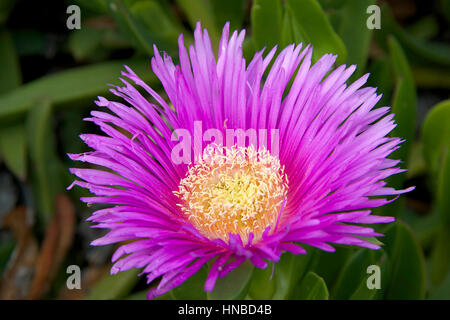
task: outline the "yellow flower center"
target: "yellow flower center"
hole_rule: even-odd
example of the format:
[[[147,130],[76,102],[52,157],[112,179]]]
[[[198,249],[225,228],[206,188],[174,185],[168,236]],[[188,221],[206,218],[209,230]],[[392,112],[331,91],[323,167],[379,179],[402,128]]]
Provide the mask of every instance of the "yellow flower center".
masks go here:
[[[204,235],[210,239],[219,238],[227,242],[230,233],[239,234],[244,244],[248,242],[249,234],[253,232],[255,241],[259,239],[269,225],[273,231],[282,206],[287,194],[288,180],[278,158],[271,155],[265,148],[261,148],[257,151],[253,146],[247,147],[234,147],[230,148],[210,145],[204,151],[197,164],[191,166],[185,178],[181,180],[178,191],[174,192],[183,202],[179,205],[182,211],[193,225]]]

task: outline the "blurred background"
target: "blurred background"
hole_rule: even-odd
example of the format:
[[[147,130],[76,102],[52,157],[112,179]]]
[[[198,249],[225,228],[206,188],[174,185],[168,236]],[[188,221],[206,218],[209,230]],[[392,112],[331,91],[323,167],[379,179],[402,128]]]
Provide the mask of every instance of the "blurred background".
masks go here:
[[[0,299],[144,299],[147,285],[137,269],[109,276],[110,258],[115,246],[91,247],[90,242],[105,232],[91,228],[85,220],[95,208],[87,208],[78,198],[87,194],[81,188],[65,191],[73,179],[67,169],[74,165],[65,154],[88,151],[78,137],[80,133],[98,132],[97,128],[82,120],[95,106],[93,102],[97,95],[110,96],[108,84],[118,84],[123,64],[128,65],[152,87],[161,91],[160,84],[150,70],[153,43],[177,60],[177,37],[182,32],[187,43],[192,43],[192,31],[198,19],[207,28],[216,49],[224,22],[230,21],[232,29],[248,29],[243,52],[248,62],[257,50],[301,42],[312,43],[315,49],[314,59],[328,52],[339,54],[338,64],[357,64],[358,68],[351,80],[370,72],[369,83],[384,95],[378,106],[391,105],[398,125],[393,134],[406,140],[391,158],[403,160],[401,165],[409,171],[388,180],[391,187],[402,188],[415,185],[416,189],[390,205],[376,210],[376,214],[396,216],[399,220],[393,225],[377,227],[387,236],[378,240],[385,244],[381,251],[341,247],[333,255],[308,248],[308,256],[284,255],[276,267],[273,280],[269,280],[272,269],[253,271],[239,297],[272,299],[450,299],[450,87],[450,0],[417,1],[407,0],[376,1],[371,0],[93,0],[48,1],[0,0]],[[202,271],[183,285],[161,299],[208,298],[202,289]],[[368,290],[366,267],[372,264],[381,265],[382,290]],[[81,273],[81,289],[70,290],[67,285],[69,265],[79,266]],[[75,11],[67,9],[71,4],[79,7],[81,16],[80,29],[70,29],[76,22]],[[312,284],[317,287],[313,293],[298,289]],[[381,10],[367,12],[367,8],[375,3]]]

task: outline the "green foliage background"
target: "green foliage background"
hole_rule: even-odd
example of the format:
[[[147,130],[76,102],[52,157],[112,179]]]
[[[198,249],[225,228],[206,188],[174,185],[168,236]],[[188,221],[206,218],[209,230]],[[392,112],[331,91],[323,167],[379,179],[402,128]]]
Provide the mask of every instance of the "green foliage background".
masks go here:
[[[370,72],[369,83],[384,94],[380,105],[391,105],[398,125],[392,134],[406,140],[391,158],[403,159],[402,166],[409,171],[391,178],[388,183],[397,189],[415,185],[417,189],[390,205],[375,210],[375,214],[397,216],[397,222],[377,228],[387,236],[378,240],[385,244],[380,251],[338,246],[336,253],[326,253],[309,247],[307,255],[284,254],[275,268],[255,269],[249,264],[245,264],[217,283],[215,290],[209,295],[202,290],[207,269],[203,269],[184,284],[160,298],[168,299],[450,299],[450,293],[450,40],[450,1],[300,0],[87,0],[35,2],[5,0],[0,3],[0,205],[0,271],[2,279],[0,298],[127,299],[144,299],[146,285],[134,270],[110,276],[108,271],[111,248],[92,248],[87,245],[100,234],[83,222],[92,209],[84,207],[77,199],[85,193],[78,188],[70,192],[65,191],[72,179],[67,170],[72,164],[65,154],[86,151],[77,135],[95,129],[82,120],[94,106],[93,101],[97,95],[109,95],[107,83],[118,84],[123,64],[128,65],[152,87],[161,90],[160,84],[150,70],[150,58],[153,54],[153,43],[173,57],[177,57],[177,37],[182,32],[188,45],[193,42],[192,30],[199,19],[207,30],[216,49],[224,22],[230,21],[232,28],[247,28],[247,37],[244,43],[244,54],[248,62],[257,50],[302,42],[314,45],[314,60],[326,53],[338,53],[338,64],[357,64],[358,68],[351,80]],[[81,265],[84,274],[82,289],[75,292],[65,290],[66,268],[70,264]],[[81,30],[67,30],[66,7],[76,3],[82,10]],[[367,290],[367,267],[373,264],[381,266],[382,290]],[[381,30],[366,28],[367,7],[374,4],[381,8]],[[69,218],[60,218],[70,211],[75,212],[69,226]],[[15,285],[7,284],[10,277],[17,280]],[[20,277],[24,267],[29,277]]]

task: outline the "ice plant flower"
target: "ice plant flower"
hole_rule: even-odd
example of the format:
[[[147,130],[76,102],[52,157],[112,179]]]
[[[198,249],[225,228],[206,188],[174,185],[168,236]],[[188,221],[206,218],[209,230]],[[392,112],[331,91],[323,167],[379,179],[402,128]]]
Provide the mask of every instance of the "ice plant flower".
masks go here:
[[[159,296],[181,284],[211,260],[204,289],[211,292],[217,279],[224,276],[248,259],[256,267],[265,268],[270,261],[277,262],[283,252],[306,253],[302,244],[334,252],[333,244],[353,245],[373,249],[380,248],[367,238],[381,235],[365,225],[392,222],[395,218],[371,215],[371,208],[384,205],[410,189],[396,190],[386,186],[385,178],[404,171],[397,167],[399,161],[386,158],[403,142],[400,138],[385,136],[396,126],[388,107],[374,108],[380,97],[375,88],[364,87],[368,74],[350,84],[345,83],[357,67],[343,65],[333,68],[337,56],[326,54],[312,65],[312,47],[292,44],[283,49],[276,57],[270,70],[266,70],[275,55],[276,47],[266,55],[260,50],[247,65],[242,52],[245,31],[229,33],[229,23],[224,27],[216,59],[207,31],[198,24],[194,34],[195,44],[186,50],[182,34],[179,38],[179,65],[174,64],[168,55],[161,56],[155,45],[151,67],[161,82],[167,96],[167,100],[146,84],[128,66],[123,73],[123,85],[110,89],[122,102],[110,101],[100,96],[95,103],[106,111],[92,111],[89,120],[98,125],[105,135],[84,134],[80,137],[93,151],[81,154],[70,154],[71,159],[103,167],[92,169],[72,168],[71,172],[79,178],[72,184],[87,188],[94,196],[80,199],[89,204],[102,203],[111,206],[96,211],[89,219],[96,227],[110,229],[105,236],[94,241],[92,245],[105,245],[127,241],[114,252],[112,273],[141,267],[149,283],[153,282],[147,298]],[[223,140],[232,129],[247,133],[250,128],[272,142],[257,145],[246,135],[240,144],[234,143],[239,134],[225,144]],[[188,141],[188,136],[197,134],[199,122],[203,133],[201,143]],[[190,161],[174,161],[174,154]],[[139,86],[148,98],[134,87]],[[276,134],[268,136],[274,129]]]

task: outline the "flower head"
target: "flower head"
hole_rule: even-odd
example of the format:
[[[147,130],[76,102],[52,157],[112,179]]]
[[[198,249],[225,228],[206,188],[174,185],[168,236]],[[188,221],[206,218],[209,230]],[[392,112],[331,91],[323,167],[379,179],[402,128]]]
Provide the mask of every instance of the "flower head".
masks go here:
[[[370,209],[392,201],[381,196],[399,195],[412,189],[396,190],[386,187],[385,178],[404,171],[396,167],[399,161],[386,158],[402,143],[401,139],[386,136],[395,126],[388,107],[374,108],[380,97],[375,88],[363,87],[368,76],[364,76],[350,85],[345,84],[356,66],[332,68],[337,57],[327,53],[313,65],[311,46],[291,45],[280,52],[267,72],[270,61],[275,57],[276,47],[264,56],[263,51],[258,52],[248,65],[241,54],[245,31],[235,32],[229,38],[229,23],[224,27],[216,61],[208,35],[198,24],[194,34],[195,45],[186,50],[182,34],[179,38],[179,65],[175,65],[169,56],[161,56],[155,46],[151,66],[163,85],[168,101],[164,99],[127,67],[122,80],[124,85],[110,90],[124,102],[115,102],[99,97],[96,103],[110,112],[92,111],[89,120],[98,125],[105,135],[85,134],[80,137],[93,151],[81,154],[70,154],[71,159],[101,166],[106,170],[73,168],[71,172],[79,178],[73,184],[89,189],[95,196],[81,199],[88,203],[106,203],[112,207],[98,210],[89,218],[97,227],[111,229],[105,236],[94,241],[92,245],[104,245],[126,241],[113,255],[112,273],[141,267],[149,282],[161,279],[149,292],[148,299],[160,295],[181,284],[209,261],[213,261],[204,288],[211,292],[218,277],[222,277],[248,259],[257,267],[266,268],[268,261],[278,261],[283,252],[306,253],[302,243],[328,251],[335,251],[331,244],[343,244],[378,249],[367,237],[381,236],[371,228],[359,224],[389,223],[395,218],[372,215]],[[151,98],[146,98],[131,83],[142,88]]]
[[[221,146],[215,148],[210,145],[205,150],[199,164],[195,165],[190,168],[186,178],[181,180],[178,192],[174,192],[182,200],[179,206],[189,220],[199,231],[212,240],[219,238],[227,242],[230,234],[238,234],[244,243],[248,243],[250,233],[253,233],[254,240],[259,240],[267,227],[274,228],[282,206],[287,196],[288,184],[286,176],[278,158],[273,156],[264,148],[256,150],[254,146],[227,149]]]

